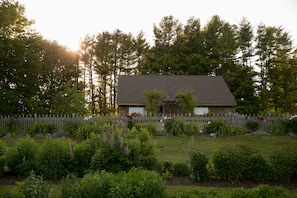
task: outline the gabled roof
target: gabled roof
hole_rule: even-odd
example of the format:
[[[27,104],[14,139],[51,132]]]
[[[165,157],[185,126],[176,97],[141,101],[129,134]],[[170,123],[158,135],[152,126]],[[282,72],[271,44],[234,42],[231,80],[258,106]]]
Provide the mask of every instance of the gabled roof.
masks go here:
[[[145,105],[145,92],[152,90],[158,90],[162,91],[165,99],[167,100],[175,97],[177,92],[180,91],[184,92],[187,91],[193,91],[193,95],[197,100],[197,106],[235,106],[236,102],[233,96],[224,80],[222,76],[213,76],[191,75],[120,75],[118,83],[118,92],[117,99],[118,105]]]

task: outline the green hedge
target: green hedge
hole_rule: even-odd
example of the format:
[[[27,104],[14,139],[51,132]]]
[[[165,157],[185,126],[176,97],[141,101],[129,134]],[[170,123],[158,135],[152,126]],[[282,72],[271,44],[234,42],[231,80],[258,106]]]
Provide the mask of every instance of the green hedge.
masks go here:
[[[165,185],[159,174],[153,171],[138,169],[132,169],[127,172],[122,172],[115,174],[113,174],[103,171],[85,175],[81,180],[75,177],[68,177],[62,180],[61,184],[62,198],[70,197],[75,198],[85,197],[92,198],[98,198],[102,197],[107,198],[116,198],[120,197],[125,198],[137,198],[141,197],[160,198],[166,198]]]

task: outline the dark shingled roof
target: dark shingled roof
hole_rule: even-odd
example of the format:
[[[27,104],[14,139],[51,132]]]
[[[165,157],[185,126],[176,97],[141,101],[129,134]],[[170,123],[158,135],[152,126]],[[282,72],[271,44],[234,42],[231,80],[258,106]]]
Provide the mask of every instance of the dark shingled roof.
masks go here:
[[[118,93],[117,97],[118,105],[145,105],[145,92],[152,90],[158,90],[162,91],[165,98],[165,100],[176,97],[175,96],[178,91],[193,91],[194,96],[197,100],[197,106],[235,106],[236,102],[233,96],[224,80],[221,76],[213,76],[191,75],[120,75],[118,83]]]

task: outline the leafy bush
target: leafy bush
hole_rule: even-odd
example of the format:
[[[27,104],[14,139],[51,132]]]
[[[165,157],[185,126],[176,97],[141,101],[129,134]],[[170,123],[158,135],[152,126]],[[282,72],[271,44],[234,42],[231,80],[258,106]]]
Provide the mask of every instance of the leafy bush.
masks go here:
[[[6,143],[1,140],[0,141],[0,176],[4,173],[6,164],[6,149],[7,147]]]
[[[69,163],[71,156],[73,156],[71,145],[74,145],[69,140],[63,139],[59,139],[47,138],[36,154],[36,163],[38,168],[38,172],[46,178],[52,179],[56,179],[64,177],[69,173]]]
[[[135,124],[135,126],[137,130],[141,130],[141,128],[143,128],[147,130],[151,135],[155,134],[157,132],[157,128],[155,124],[153,123],[139,123]],[[133,127],[129,128],[129,129],[133,129],[131,128]]]
[[[245,173],[243,176],[245,179],[250,179],[259,182],[265,182],[270,180],[271,178],[271,168],[268,163],[268,161],[263,157],[265,156],[258,154],[260,153],[251,153],[251,155],[247,157],[247,163]]]
[[[119,173],[116,177],[113,184],[109,195],[113,198],[124,197],[135,198],[139,197],[162,198],[166,198],[165,185],[162,179],[159,174],[153,171],[139,169],[135,168],[134,168],[127,172],[128,173],[123,172]]]
[[[13,136],[19,134],[20,132],[20,127],[18,121],[15,119],[11,119],[8,124],[7,127],[7,131],[13,135]]]
[[[294,118],[290,120],[286,120],[282,122],[282,124],[284,127],[285,132],[289,133],[290,132],[297,134],[297,118]]]
[[[77,198],[85,197],[92,198],[98,198],[102,197],[106,198],[110,197],[110,189],[113,183],[113,182],[115,175],[113,175],[104,171],[100,171],[102,172],[95,172],[91,174],[86,174],[83,178],[79,178],[75,176],[71,175],[67,176],[67,177],[62,179],[60,186],[61,186],[61,198],[70,198],[68,197]]]
[[[142,167],[146,169],[154,169],[154,165],[155,167],[157,163],[157,160],[155,156],[155,143],[154,143],[150,134],[147,129],[141,127],[138,131],[135,127],[130,130],[128,130],[124,136],[126,145],[127,145],[128,149],[128,162],[130,167],[134,166],[137,167]],[[130,163],[132,162],[133,164]]]
[[[87,174],[82,178],[80,179],[74,176],[68,176],[62,180],[61,185],[61,197],[66,198],[70,197],[74,198],[87,197],[92,198],[103,197],[110,198],[127,197],[131,198],[135,197],[161,197],[159,198],[166,197],[165,190],[165,185],[160,176],[160,175],[153,171],[138,169],[133,168],[127,172],[122,172],[115,174],[109,173],[105,171],[97,172],[91,174]]]
[[[211,178],[209,178],[209,173],[207,167],[208,161],[207,157],[206,157],[202,154],[200,152],[196,151],[196,152],[191,153],[190,158],[190,162],[191,178],[195,181],[207,181]]]
[[[269,157],[270,165],[272,170],[273,178],[276,181],[280,181],[285,182],[289,181],[295,176],[297,172],[297,167],[296,148],[287,147],[283,147],[285,148],[274,149],[271,153]]]
[[[104,198],[109,197],[110,191],[110,189],[112,185],[112,177],[115,176],[106,172],[103,171],[99,173],[98,172],[93,174],[86,174],[81,180],[79,184],[77,197],[100,198]]]
[[[242,135],[246,133],[245,132],[244,128],[243,128],[239,126],[232,126],[232,134],[238,135]]]
[[[72,174],[68,175],[64,178],[61,180],[60,184],[61,194],[61,198],[74,198],[79,197],[79,190],[80,182],[80,178],[77,177]]]
[[[225,122],[226,121],[220,120],[215,120],[204,126],[204,130],[205,132],[210,134],[211,133],[216,133],[220,135],[226,136],[231,135],[231,129],[230,125]]]
[[[172,119],[167,119],[164,124],[165,130],[170,133],[177,136],[180,135],[188,135],[195,134],[199,133],[199,126],[190,122],[185,122],[181,120],[174,118],[170,118]]]
[[[38,122],[34,122],[25,128],[25,130],[26,134],[27,134],[31,136],[33,136],[37,134],[41,134],[54,133],[56,130],[55,126],[52,124],[44,123],[46,122],[36,121]]]
[[[4,136],[5,134],[6,136],[6,132],[5,128],[0,125],[0,137]]]
[[[129,153],[123,153],[128,151],[123,150],[119,147],[115,147],[111,145],[107,144],[106,144],[102,146],[97,150],[92,158],[91,163],[91,169],[100,171],[101,170],[105,170],[109,172],[115,173],[124,170],[126,170],[127,166],[126,165],[127,160],[126,162],[125,156]]]
[[[99,133],[99,131],[96,127],[94,123],[95,122],[87,121],[79,125],[78,129],[75,132],[75,137],[80,138],[78,139],[84,140],[90,138],[92,132],[93,133],[97,133],[95,132]]]
[[[248,120],[245,125],[247,130],[251,132],[254,132],[259,130],[260,126],[259,122],[255,120]]]
[[[157,165],[155,167],[155,171],[159,173],[162,177],[163,180],[165,181],[169,179],[172,175],[172,169],[173,163],[169,161],[158,161]]]
[[[174,163],[172,166],[171,171],[174,176],[189,176],[190,174],[190,167],[185,163]]]
[[[127,131],[124,135],[125,141],[128,140],[133,140],[138,139],[141,145],[141,155],[143,156],[147,156],[154,155],[155,151],[155,144],[152,139],[152,137],[148,131],[147,129],[141,128],[138,131],[136,128],[132,128],[132,129]]]
[[[215,170],[217,175],[222,179],[230,181],[235,182],[239,181],[240,179],[250,177],[251,171],[253,171],[253,163],[249,163],[251,162],[251,158],[255,153],[256,152],[247,146],[243,145],[235,145],[237,146],[232,146],[224,147],[220,149],[213,152],[212,159],[214,167]]]
[[[95,134],[100,134],[105,131],[109,129],[110,129],[111,126],[114,126],[118,123],[114,122],[112,123],[110,120],[106,119],[101,119],[103,120],[93,121],[87,121],[80,123],[76,131],[75,132],[75,137],[76,137],[82,140],[90,138],[92,133]]]
[[[65,135],[74,136],[75,136],[75,134],[79,127],[82,123],[81,122],[73,121],[69,121],[65,123],[64,123],[63,127],[63,131]]]
[[[80,177],[84,175],[87,171],[91,169],[90,165],[91,163],[92,158],[95,153],[96,150],[93,144],[89,144],[91,143],[87,141],[85,141],[78,144],[76,144],[72,147],[73,149],[73,153],[74,155],[70,158],[69,167],[69,172],[70,172]]]
[[[24,137],[26,138],[21,138],[15,143],[13,147],[9,148],[7,156],[7,166],[9,167],[10,171],[19,175],[24,176],[28,176],[31,172],[32,170],[36,170],[36,166],[35,155],[39,147],[40,146],[36,143],[34,139],[29,136]]]
[[[42,177],[40,176],[36,176],[34,172],[33,172],[22,182],[18,183],[18,189],[22,196],[22,197],[35,198],[41,198],[39,197],[46,198],[50,198],[51,196],[52,187],[48,183],[44,182]]]
[[[154,152],[154,144],[147,129],[141,128],[138,130],[134,127],[130,130],[127,129],[127,126],[122,123],[114,123],[105,128],[105,130],[100,133],[97,140],[98,149],[92,158],[91,164],[91,168],[95,170],[106,170],[112,172],[117,172],[123,170],[128,170],[133,167],[140,167],[153,169],[157,161]]]
[[[167,120],[166,120],[164,124],[164,125],[166,132],[172,133],[174,135],[178,135],[176,136],[183,134],[185,130],[185,123],[182,121],[178,119],[172,118]]]
[[[282,187],[272,187],[266,184],[261,184],[263,185],[259,185],[255,190],[255,197],[268,198],[285,198],[287,197],[285,193],[285,189]]]
[[[268,133],[275,135],[284,135],[288,133],[288,131],[285,126],[285,122],[279,122],[281,123],[269,125],[268,128]]]

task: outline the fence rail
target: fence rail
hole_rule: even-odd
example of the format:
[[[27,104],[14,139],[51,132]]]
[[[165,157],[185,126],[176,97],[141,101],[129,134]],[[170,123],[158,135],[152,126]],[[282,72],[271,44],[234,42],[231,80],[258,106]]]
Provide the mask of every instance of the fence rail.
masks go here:
[[[22,133],[25,129],[25,128],[35,122],[44,122],[49,124],[53,124],[58,130],[58,131],[62,130],[63,126],[66,122],[75,121],[84,121],[89,120],[94,121],[102,119],[107,119],[127,121],[132,118],[131,117],[123,116],[113,117],[114,116],[104,117],[88,117],[80,115],[58,115],[60,116],[54,115],[21,115],[19,116],[0,116],[0,126],[4,128],[8,127],[12,124],[16,124]],[[258,120],[261,124],[261,128],[265,130],[272,125],[278,125],[282,121],[289,118],[282,116],[269,116],[249,115],[230,114],[226,115],[206,116],[197,116],[193,117],[185,116],[172,116],[178,119],[189,122],[194,122],[207,123],[218,119],[223,120],[230,124],[234,126],[239,126],[244,127],[248,120]],[[152,117],[146,116],[141,116],[139,117],[132,117],[134,121],[139,123],[146,122],[152,123],[159,122],[169,117],[156,116]]]

